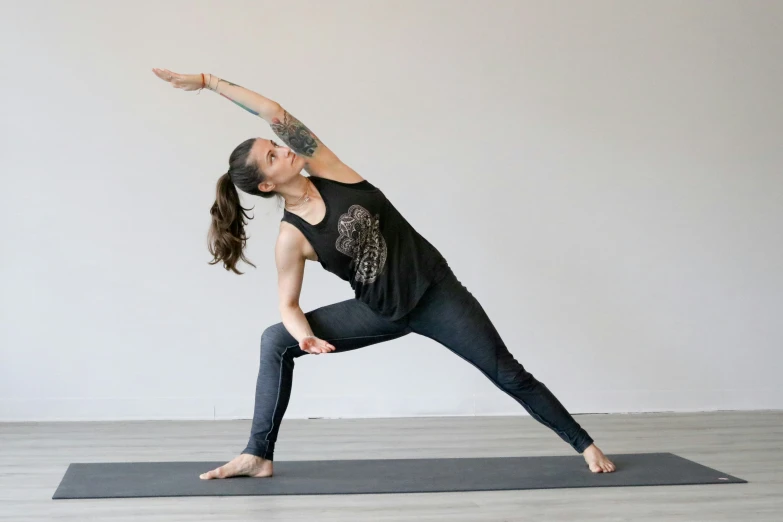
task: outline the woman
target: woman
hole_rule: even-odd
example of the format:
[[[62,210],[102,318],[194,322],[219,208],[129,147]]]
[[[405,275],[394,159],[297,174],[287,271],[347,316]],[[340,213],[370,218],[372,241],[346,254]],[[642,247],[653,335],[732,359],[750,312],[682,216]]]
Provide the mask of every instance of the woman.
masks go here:
[[[203,480],[236,476],[268,477],[273,475],[273,454],[278,431],[290,397],[295,359],[303,355],[341,352],[395,339],[413,332],[434,339],[476,367],[499,388],[520,403],[537,420],[548,427],[581,454],[592,472],[612,472],[616,468],[546,386],[515,360],[475,297],[458,281],[440,252],[410,226],[379,189],[339,160],[314,133],[274,101],[210,74],[178,74],[162,68],[152,71],[174,87],[188,91],[208,88],[268,122],[285,147],[272,140],[253,138],[242,143],[231,153],[228,172],[219,178],[209,237],[210,264],[222,261],[225,268],[236,272],[239,259],[254,266],[244,256],[246,214],[236,189],[265,198],[279,197],[285,205],[275,249],[281,322],[266,329],[262,335],[253,422],[249,442],[239,456],[224,465],[200,476]],[[298,304],[306,260],[317,261],[327,270],[350,282],[355,298],[304,313]]]

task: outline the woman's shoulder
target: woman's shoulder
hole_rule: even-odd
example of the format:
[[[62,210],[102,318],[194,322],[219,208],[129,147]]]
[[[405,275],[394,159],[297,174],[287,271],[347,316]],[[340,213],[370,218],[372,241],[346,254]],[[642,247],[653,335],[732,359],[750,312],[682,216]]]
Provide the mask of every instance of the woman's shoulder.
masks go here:
[[[351,184],[366,181],[357,172],[343,162],[339,160],[324,166],[319,166],[316,170],[308,165],[305,168],[312,179],[325,180],[332,181],[344,184]]]
[[[299,228],[292,224],[286,221],[281,221],[275,249],[277,256],[284,253],[291,255],[300,256],[306,259],[317,261],[317,255],[307,239]]]

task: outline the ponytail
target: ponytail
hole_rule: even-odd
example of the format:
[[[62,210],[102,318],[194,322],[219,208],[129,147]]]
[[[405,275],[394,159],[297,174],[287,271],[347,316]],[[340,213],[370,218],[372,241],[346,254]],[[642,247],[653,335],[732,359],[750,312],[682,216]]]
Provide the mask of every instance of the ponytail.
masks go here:
[[[253,219],[245,213],[246,209],[241,206],[238,192],[228,172],[219,178],[216,189],[216,200],[210,211],[212,220],[208,235],[208,250],[215,257],[207,263],[213,265],[222,261],[226,270],[230,270],[240,275],[244,274],[236,269],[236,265],[240,260],[254,267],[257,267],[245,257],[243,250],[247,241],[244,218]]]

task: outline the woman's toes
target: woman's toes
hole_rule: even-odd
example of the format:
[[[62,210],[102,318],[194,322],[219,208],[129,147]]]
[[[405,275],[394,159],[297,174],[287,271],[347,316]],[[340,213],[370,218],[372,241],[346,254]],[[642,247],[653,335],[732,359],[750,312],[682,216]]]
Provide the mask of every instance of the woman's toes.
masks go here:
[[[223,468],[224,467],[220,467],[203,474],[199,476],[202,479],[209,480],[207,479],[223,478],[222,474]]]

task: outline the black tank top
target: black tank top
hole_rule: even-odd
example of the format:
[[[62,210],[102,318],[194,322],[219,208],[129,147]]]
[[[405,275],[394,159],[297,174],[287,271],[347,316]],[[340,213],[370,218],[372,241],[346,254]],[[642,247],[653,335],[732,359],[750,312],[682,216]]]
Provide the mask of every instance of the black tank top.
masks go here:
[[[350,283],[356,297],[383,316],[396,321],[411,311],[429,286],[441,280],[450,271],[447,262],[440,252],[409,224],[379,189],[366,180],[356,183],[345,183],[314,176],[308,177],[321,194],[326,207],[325,217],[315,226],[285,209],[282,221],[286,221],[299,229],[314,249],[323,268]]]

